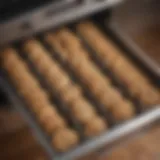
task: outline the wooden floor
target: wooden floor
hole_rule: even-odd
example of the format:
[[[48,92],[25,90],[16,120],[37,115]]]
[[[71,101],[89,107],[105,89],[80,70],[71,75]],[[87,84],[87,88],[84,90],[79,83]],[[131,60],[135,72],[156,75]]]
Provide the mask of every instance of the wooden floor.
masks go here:
[[[17,113],[13,113],[11,114],[7,112],[1,112],[0,117],[0,160],[44,160],[48,159],[45,153],[41,147],[37,142],[32,134],[32,133],[28,126],[22,121],[21,117],[17,116]],[[128,143],[120,147],[116,147],[118,148],[107,156],[104,152],[99,158],[101,160],[160,160],[160,127],[154,127],[146,134],[140,137],[137,137],[135,140]]]

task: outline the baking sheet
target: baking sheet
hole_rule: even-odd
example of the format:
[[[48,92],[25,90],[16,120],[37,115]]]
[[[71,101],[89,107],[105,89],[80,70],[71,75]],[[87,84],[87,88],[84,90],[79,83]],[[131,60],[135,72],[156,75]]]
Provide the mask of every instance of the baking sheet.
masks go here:
[[[69,160],[78,158],[90,153],[95,152],[99,149],[103,148],[104,146],[110,148],[110,146],[114,144],[116,147],[116,142],[120,143],[119,142],[119,141],[124,139],[126,136],[130,136],[132,139],[132,134],[135,133],[139,132],[140,130],[142,131],[150,126],[155,123],[159,123],[160,117],[160,107],[159,105],[155,106],[153,106],[154,109],[137,115],[135,118],[129,121],[119,124],[115,125],[115,126],[105,133],[97,137],[90,139],[87,140],[75,148],[65,153],[58,154],[60,153],[55,153],[50,144],[50,140],[48,138],[44,133],[41,128],[36,122],[34,117],[31,112],[28,111],[25,106],[23,102],[24,101],[21,101],[17,95],[18,95],[5,75],[0,76],[0,83],[4,89],[5,91],[9,96],[11,101],[14,105],[17,110],[21,112],[24,117],[31,126],[35,132],[38,139],[41,143],[49,155],[50,159],[60,159]],[[97,23],[101,23],[98,20]]]

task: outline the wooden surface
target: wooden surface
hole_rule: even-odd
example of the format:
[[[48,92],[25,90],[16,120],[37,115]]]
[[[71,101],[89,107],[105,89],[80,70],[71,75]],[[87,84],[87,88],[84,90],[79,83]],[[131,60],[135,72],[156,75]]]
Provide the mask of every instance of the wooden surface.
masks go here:
[[[23,120],[19,117],[17,113],[13,112],[13,115],[8,112],[4,113],[6,112],[1,112],[0,115],[0,131],[1,129],[0,136],[0,160],[46,160],[47,158],[45,153],[41,146],[38,143],[32,134],[31,130],[29,128]],[[117,147],[114,151],[107,155],[104,153],[98,158],[101,160],[154,160],[160,160],[160,127],[153,127],[148,133],[136,138],[130,142],[125,144],[121,147]],[[5,127],[5,131],[3,130]],[[3,125],[6,124],[7,126]]]
[[[147,55],[154,60],[159,64],[160,64],[160,44],[159,46],[160,40],[160,25],[155,25],[157,26],[151,26],[144,30],[140,32],[135,34],[133,37],[136,43],[142,50],[144,50]]]
[[[160,160],[160,127],[155,127],[145,134],[145,135],[137,137],[136,139],[126,144],[122,147],[120,147],[118,148],[109,155],[104,158],[104,159],[113,160]]]

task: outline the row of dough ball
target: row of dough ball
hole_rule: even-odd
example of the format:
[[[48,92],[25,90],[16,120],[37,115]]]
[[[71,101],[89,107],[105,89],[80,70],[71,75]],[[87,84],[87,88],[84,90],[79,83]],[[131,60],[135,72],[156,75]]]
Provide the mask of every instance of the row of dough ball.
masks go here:
[[[131,94],[135,97],[139,99],[143,104],[148,105],[152,105],[160,103],[160,94],[152,85],[144,74],[128,59],[122,53],[114,43],[105,35],[97,28],[96,27],[92,22],[86,21],[88,22],[83,22],[78,25],[77,28],[78,33],[80,33],[92,48],[96,51],[97,55],[101,60],[107,66],[113,71],[119,80],[125,84],[128,88]]]
[[[14,49],[10,48],[4,51],[2,56],[2,60],[3,64],[2,65],[5,70],[8,74],[10,78],[15,86],[17,90],[25,101],[30,110],[31,111],[35,114],[37,121],[41,124],[43,128],[51,137],[54,148],[58,150],[59,151],[65,151],[71,148],[77,144],[79,140],[78,134],[73,130],[68,127],[65,121],[59,114],[56,110],[55,106],[49,102],[48,95],[47,95],[40,86],[37,80],[33,77],[29,71],[28,67],[26,65],[18,55],[16,51]]]
[[[59,65],[56,61],[49,56],[49,54],[45,48],[37,41],[33,39],[25,43],[24,48],[25,52],[30,59],[35,65],[35,66],[38,70],[45,78],[48,83],[52,89],[52,90],[56,90],[56,92],[60,97],[62,101],[68,108],[71,112],[74,117],[84,126],[84,131],[85,135],[90,136],[98,135],[102,132],[107,129],[107,127],[106,123],[103,118],[100,117],[96,112],[96,111],[92,105],[83,97],[82,92],[80,87],[73,83],[69,76]],[[94,121],[95,123],[92,122]]]
[[[119,91],[111,85],[110,80],[101,73],[94,63],[89,59],[87,51],[84,49],[80,41],[72,32],[67,29],[61,29],[60,31],[54,34],[51,33],[47,35],[45,39],[49,43],[52,48],[58,52],[62,59],[70,65],[74,71],[79,77],[87,86],[89,89],[100,102],[108,109],[111,111],[115,119],[120,121],[123,120],[129,119],[134,116],[135,110],[134,112],[134,107],[132,103],[123,97]]]

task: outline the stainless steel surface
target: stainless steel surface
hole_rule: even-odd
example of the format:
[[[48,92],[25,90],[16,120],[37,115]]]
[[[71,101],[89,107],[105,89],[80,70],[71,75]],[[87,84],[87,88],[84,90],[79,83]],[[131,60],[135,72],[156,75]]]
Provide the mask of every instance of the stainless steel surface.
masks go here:
[[[110,28],[115,32],[120,39],[132,52],[135,56],[139,58],[142,62],[146,64],[146,66],[152,70],[156,75],[160,77],[160,63],[155,59],[151,56],[151,52],[149,56],[149,49],[143,47],[136,39],[136,38],[140,39],[140,37],[144,37],[143,39],[148,38],[145,32],[149,32],[150,28],[154,27],[153,28],[155,31],[157,26],[157,34],[159,33],[158,30],[158,26],[160,26],[160,16],[159,18],[160,10],[160,3],[156,0],[146,0],[138,1],[140,0],[131,1],[133,0],[128,0],[114,9],[112,15]],[[155,43],[151,41],[149,43]]]
[[[50,27],[58,26],[60,24],[83,17],[97,11],[102,10],[103,10],[116,4],[123,0],[116,0],[90,1],[86,0],[82,1],[72,0],[67,0],[65,1],[56,2],[54,3],[34,10],[34,11],[30,12],[8,21],[4,22],[0,24],[0,45],[3,45],[17,39],[25,37],[39,31],[41,31]]]

